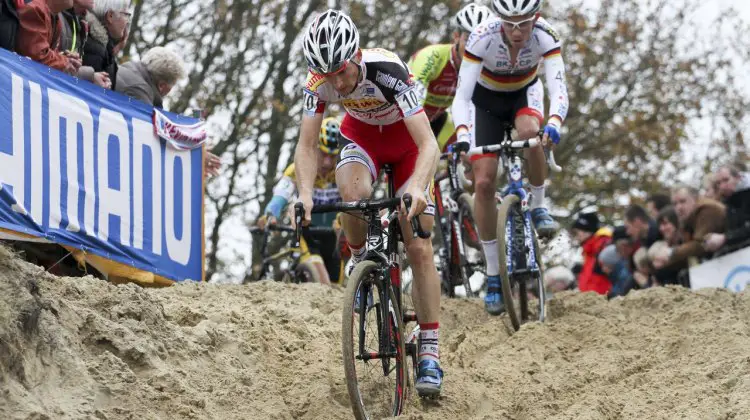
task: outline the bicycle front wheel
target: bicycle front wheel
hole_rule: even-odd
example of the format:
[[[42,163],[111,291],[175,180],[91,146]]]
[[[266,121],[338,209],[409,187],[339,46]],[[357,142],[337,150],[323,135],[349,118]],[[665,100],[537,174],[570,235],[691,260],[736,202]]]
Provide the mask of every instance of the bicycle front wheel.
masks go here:
[[[513,254],[520,252],[528,253],[531,251],[526,243],[525,226],[525,219],[520,207],[520,198],[514,195],[506,196],[498,210],[497,234],[502,292],[505,309],[515,331],[519,330],[521,324],[531,319],[544,321],[545,315],[545,297],[543,281],[543,268],[540,248],[532,226],[533,247],[536,263],[539,268],[537,272],[527,272],[523,273],[513,272],[509,274],[508,265],[508,249],[513,250]]]
[[[396,416],[401,414],[406,396],[406,371],[403,322],[393,289],[381,276],[384,274],[381,266],[371,261],[362,261],[355,267],[349,278],[344,300],[342,319],[342,345],[343,359],[348,391],[355,418],[359,420]]]

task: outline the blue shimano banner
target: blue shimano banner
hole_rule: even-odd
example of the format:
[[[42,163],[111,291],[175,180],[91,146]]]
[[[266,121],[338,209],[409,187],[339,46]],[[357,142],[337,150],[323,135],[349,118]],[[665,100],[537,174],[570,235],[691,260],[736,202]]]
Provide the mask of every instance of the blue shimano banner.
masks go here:
[[[0,48],[0,228],[41,237],[177,281],[203,279],[203,216],[202,147],[184,152],[168,146],[155,135],[151,106],[71,77]],[[196,119],[166,113],[176,124],[195,124]]]

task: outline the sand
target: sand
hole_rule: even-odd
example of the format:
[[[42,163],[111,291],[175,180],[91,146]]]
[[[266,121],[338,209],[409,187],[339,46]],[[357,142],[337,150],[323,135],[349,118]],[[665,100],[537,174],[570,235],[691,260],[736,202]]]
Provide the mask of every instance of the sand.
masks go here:
[[[244,286],[188,284],[157,290],[130,285],[114,286],[93,278],[57,278],[15,258],[8,250],[0,247],[0,419],[351,419],[341,359],[340,336],[342,289],[315,285],[288,285],[264,282]],[[446,376],[442,399],[427,404],[412,396],[402,417],[408,419],[750,419],[750,296],[721,290],[692,291],[675,288],[661,288],[634,293],[609,302],[597,295],[565,293],[550,302],[550,322],[526,325],[512,336],[506,319],[486,316],[479,300],[444,300],[442,305],[441,352]]]

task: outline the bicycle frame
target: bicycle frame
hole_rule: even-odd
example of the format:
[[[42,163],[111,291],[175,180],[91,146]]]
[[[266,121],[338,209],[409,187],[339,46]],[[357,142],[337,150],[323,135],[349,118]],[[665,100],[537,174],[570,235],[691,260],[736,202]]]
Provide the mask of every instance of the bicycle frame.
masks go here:
[[[461,257],[466,255],[465,244],[462,237],[459,215],[458,197],[464,192],[458,176],[458,163],[460,159],[460,153],[450,148],[449,152],[442,154],[440,158],[447,160],[447,174],[436,178],[435,187],[435,196],[437,220],[441,233],[443,245],[438,252],[441,261],[448,262],[448,273],[442,273],[443,277],[447,275],[447,286],[452,288],[451,267],[457,267],[460,271]],[[439,182],[447,178],[449,182],[450,193],[444,197]],[[447,291],[449,296],[453,295],[452,289]]]

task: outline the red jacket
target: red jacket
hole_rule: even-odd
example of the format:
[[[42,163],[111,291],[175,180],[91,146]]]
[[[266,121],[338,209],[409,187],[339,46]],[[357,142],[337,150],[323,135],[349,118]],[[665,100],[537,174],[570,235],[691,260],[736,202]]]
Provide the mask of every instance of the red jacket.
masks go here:
[[[69,60],[59,50],[62,26],[59,16],[52,14],[45,0],[34,0],[18,9],[19,25],[16,44],[16,52],[38,62],[64,72]]]
[[[607,294],[611,288],[611,284],[606,275],[599,270],[597,261],[599,253],[611,242],[612,232],[607,228],[603,228],[598,231],[588,240],[582,245],[584,261],[583,266],[578,278],[578,287],[581,292],[593,291],[602,294]]]

